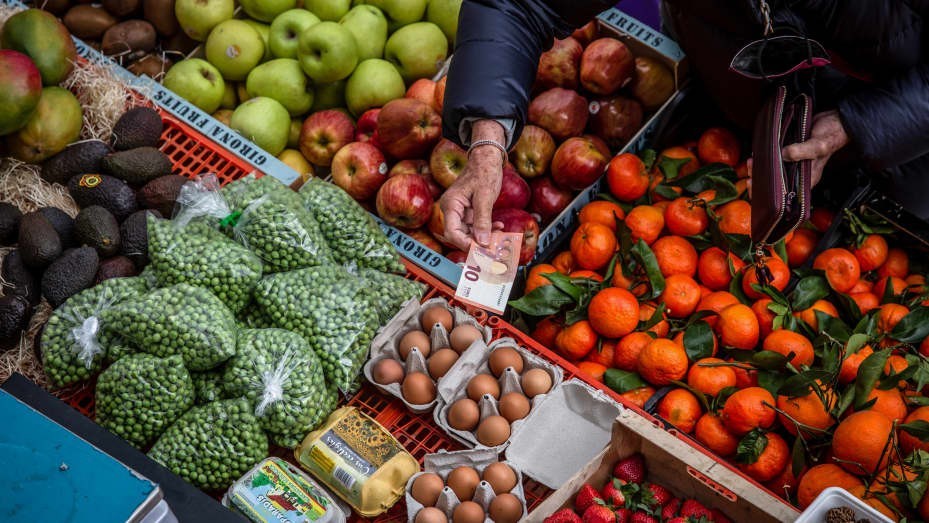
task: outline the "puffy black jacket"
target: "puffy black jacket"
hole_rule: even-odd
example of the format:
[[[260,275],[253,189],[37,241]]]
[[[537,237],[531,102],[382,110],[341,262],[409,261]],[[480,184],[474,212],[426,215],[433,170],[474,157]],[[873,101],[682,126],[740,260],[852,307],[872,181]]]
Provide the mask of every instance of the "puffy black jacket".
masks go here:
[[[929,28],[923,25],[929,18],[929,0],[771,0],[775,26],[788,26],[821,42],[842,65],[823,72],[818,85],[818,110],[837,107],[860,163],[876,171],[891,168],[929,154]],[[593,0],[464,0],[459,20],[458,43],[450,69],[444,109],[445,135],[457,141],[459,124],[464,116],[514,118],[517,122],[517,136],[525,120],[530,91],[540,53],[550,46],[554,37],[563,37],[613,3]],[[676,38],[691,60],[691,67],[731,119],[749,128],[757,107],[758,91],[727,70],[734,52],[763,33],[763,23],[757,0],[665,0],[663,8]]]

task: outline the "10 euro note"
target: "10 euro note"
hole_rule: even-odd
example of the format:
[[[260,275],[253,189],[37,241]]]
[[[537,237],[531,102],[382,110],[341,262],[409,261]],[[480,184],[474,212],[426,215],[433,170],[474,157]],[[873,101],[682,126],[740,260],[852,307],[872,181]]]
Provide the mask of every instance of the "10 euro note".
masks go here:
[[[494,231],[487,248],[472,242],[468,255],[455,295],[462,301],[500,314],[504,312],[517,272],[523,233]]]

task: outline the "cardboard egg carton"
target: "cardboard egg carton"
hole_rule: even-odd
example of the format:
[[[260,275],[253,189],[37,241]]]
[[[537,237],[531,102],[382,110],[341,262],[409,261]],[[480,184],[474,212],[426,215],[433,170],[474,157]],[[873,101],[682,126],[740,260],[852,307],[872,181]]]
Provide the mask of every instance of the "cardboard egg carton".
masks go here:
[[[485,343],[490,341],[491,333],[490,328],[481,325],[461,308],[450,306],[445,298],[433,298],[422,303],[414,299],[408,300],[401,309],[385,326],[381,328],[372,342],[368,360],[363,369],[364,377],[382,392],[397,397],[412,411],[418,413],[430,412],[438,403],[438,396],[430,403],[419,405],[411,403],[403,397],[400,383],[383,385],[376,382],[373,377],[374,366],[382,359],[394,359],[404,366],[405,376],[412,372],[422,372],[429,376],[426,357],[414,346],[405,362],[400,356],[398,349],[399,342],[404,335],[412,331],[422,330],[421,319],[424,310],[437,305],[444,306],[451,312],[454,326],[465,324],[473,325],[483,333]],[[437,348],[450,347],[449,333],[442,324],[436,324],[430,334],[431,354],[435,353]],[[457,361],[444,376],[437,381],[439,385],[447,381]],[[476,342],[459,356],[458,362],[473,348],[484,343]]]
[[[479,449],[431,454],[426,455],[424,459],[424,471],[414,475],[407,484],[406,497],[407,517],[408,523],[413,523],[416,515],[424,506],[412,497],[411,492],[412,486],[416,479],[426,473],[434,473],[438,475],[445,481],[453,469],[462,466],[474,467],[481,476],[486,467],[499,461],[499,453],[493,449],[483,448]],[[452,489],[446,486],[438,498],[435,507],[444,512],[450,521],[454,510],[461,502]],[[481,505],[484,510],[485,514],[489,514],[489,508],[491,503],[496,496],[490,484],[482,480],[478,485],[472,500]],[[519,499],[523,507],[522,521],[527,515],[525,493],[523,487],[523,474],[517,465],[508,461],[502,461],[516,472],[517,480],[516,486],[509,492]],[[489,515],[484,519],[485,523],[492,523]]]

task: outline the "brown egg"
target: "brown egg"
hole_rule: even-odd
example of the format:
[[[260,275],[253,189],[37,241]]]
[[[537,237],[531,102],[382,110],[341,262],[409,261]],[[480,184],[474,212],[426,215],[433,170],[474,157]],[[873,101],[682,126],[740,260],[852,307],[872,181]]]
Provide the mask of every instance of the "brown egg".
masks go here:
[[[450,334],[450,347],[460,354],[464,351],[469,348],[471,344],[475,341],[483,338],[481,331],[472,325],[468,324],[463,324],[454,328]]]
[[[510,424],[504,417],[496,416],[490,416],[481,421],[476,432],[476,437],[479,443],[488,447],[494,447],[504,443],[510,438]]]
[[[489,465],[483,470],[482,476],[482,480],[487,482],[493,488],[494,492],[498,495],[509,492],[517,485],[517,476],[514,470],[504,463],[497,462]]]
[[[491,353],[488,361],[492,373],[498,377],[503,373],[506,368],[511,367],[518,373],[522,372],[524,367],[524,363],[521,355],[514,349],[510,347],[504,347],[495,350]]]
[[[439,305],[435,305],[423,311],[421,317],[421,323],[423,330],[427,333],[431,333],[432,329],[436,323],[441,323],[445,328],[447,332],[451,331],[453,319],[449,310],[443,306]]]
[[[401,339],[398,345],[398,351],[402,359],[406,360],[412,348],[415,347],[421,352],[424,358],[428,358],[431,351],[431,346],[429,336],[425,333],[421,331],[411,331],[404,335]]]
[[[447,523],[448,519],[443,511],[433,507],[426,507],[417,512],[414,523]]]
[[[451,471],[446,478],[446,485],[453,490],[460,501],[467,501],[471,500],[480,481],[480,477],[475,469],[469,466],[459,466]]]
[[[453,364],[458,360],[459,354],[453,350],[445,348],[437,351],[429,358],[427,364],[430,375],[437,380],[445,375]]]
[[[504,493],[496,496],[492,501],[489,508],[489,514],[491,519],[496,523],[516,523],[522,518],[523,512],[523,506],[520,500],[512,494]]]
[[[459,430],[472,431],[477,427],[480,416],[480,412],[478,404],[474,401],[468,398],[461,398],[453,403],[449,409],[448,414],[448,422],[451,427]]]
[[[436,385],[430,377],[424,373],[420,372],[412,372],[403,380],[402,387],[402,394],[405,400],[415,405],[423,405],[432,402],[436,396]]]
[[[484,394],[489,394],[498,400],[500,396],[500,387],[497,379],[491,375],[485,374],[479,374],[470,379],[466,389],[468,397],[478,403]]]
[[[498,409],[501,415],[511,423],[517,420],[525,418],[529,414],[531,406],[529,401],[524,394],[517,392],[512,392],[503,395],[500,400],[498,405]]]
[[[403,380],[405,372],[402,365],[394,359],[387,358],[377,361],[372,370],[372,376],[375,382],[382,385],[394,383],[399,383]]]
[[[485,514],[483,508],[478,503],[471,501],[465,501],[457,506],[453,512],[452,523],[483,523],[485,519]]]
[[[431,507],[435,505],[445,485],[441,477],[433,473],[424,473],[416,478],[411,487],[411,496],[423,505],[427,507]]]
[[[528,371],[521,375],[521,385],[526,396],[531,399],[538,395],[548,393],[552,387],[552,378],[548,372],[540,368],[536,368]]]

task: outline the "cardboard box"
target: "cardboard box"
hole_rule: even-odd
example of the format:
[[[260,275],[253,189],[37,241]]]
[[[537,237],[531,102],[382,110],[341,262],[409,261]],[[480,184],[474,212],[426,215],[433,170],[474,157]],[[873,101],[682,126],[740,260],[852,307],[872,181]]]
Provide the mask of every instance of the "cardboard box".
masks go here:
[[[795,521],[799,515],[798,511],[775,496],[750,484],[733,471],[664,430],[655,426],[652,422],[628,409],[623,409],[614,422],[610,444],[569,480],[529,514],[527,522],[542,522],[547,516],[564,507],[572,507],[575,494],[583,484],[589,483],[599,488],[606,482],[616,461],[637,452],[644,454],[647,469],[647,480],[664,486],[680,498],[694,498],[711,508],[718,508],[735,522],[765,523]]]

